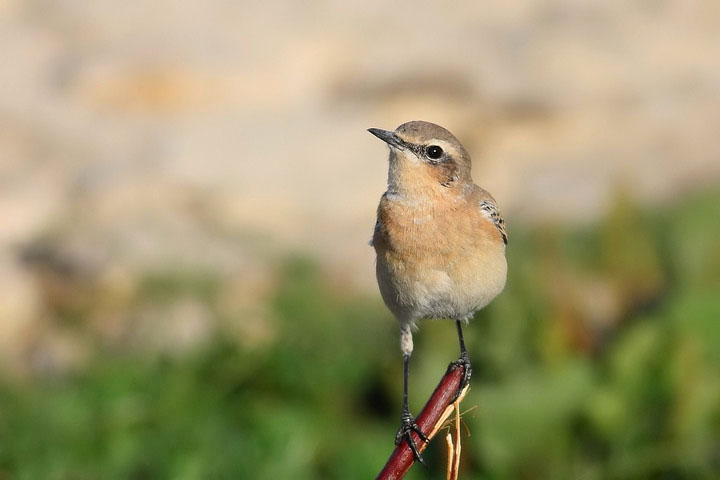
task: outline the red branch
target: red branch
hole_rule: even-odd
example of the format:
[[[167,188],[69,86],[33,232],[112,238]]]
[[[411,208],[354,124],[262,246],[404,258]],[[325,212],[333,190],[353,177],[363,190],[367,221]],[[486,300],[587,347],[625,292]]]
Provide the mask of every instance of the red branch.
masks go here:
[[[459,387],[464,369],[464,366],[453,370],[445,374],[421,412],[416,418],[416,422],[420,428],[429,438],[436,433],[437,427],[446,408],[450,405],[451,400]],[[376,480],[394,480],[403,478],[409,470],[415,461],[413,453],[405,440],[394,449],[383,470],[377,475]],[[420,452],[428,445],[422,441],[417,433],[411,432]]]

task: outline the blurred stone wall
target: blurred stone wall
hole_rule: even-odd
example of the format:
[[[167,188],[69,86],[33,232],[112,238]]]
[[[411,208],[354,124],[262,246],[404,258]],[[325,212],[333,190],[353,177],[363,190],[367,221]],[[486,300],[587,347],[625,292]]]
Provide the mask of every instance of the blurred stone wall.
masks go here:
[[[352,5],[339,2],[235,2],[0,0],[0,241],[0,351],[22,351],[53,303],[88,297],[125,298],[142,272],[165,268],[210,269],[234,279],[234,288],[248,297],[261,290],[273,251],[308,250],[353,284],[373,288],[372,250],[367,247],[377,201],[384,189],[387,149],[364,130],[368,127],[392,128],[413,118],[434,121],[451,129],[475,156],[474,179],[496,195],[511,228],[524,222],[589,220],[602,213],[615,189],[622,188],[641,201],[661,205],[684,191],[715,183],[720,176],[720,4],[715,1],[536,1],[447,3],[367,1]]]

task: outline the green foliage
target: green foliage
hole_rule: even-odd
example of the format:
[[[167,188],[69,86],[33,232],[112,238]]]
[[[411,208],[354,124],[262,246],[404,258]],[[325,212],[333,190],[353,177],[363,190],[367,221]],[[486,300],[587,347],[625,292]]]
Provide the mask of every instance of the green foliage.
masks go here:
[[[597,225],[570,232],[559,228],[513,230],[508,251],[510,270],[506,291],[465,330],[476,376],[462,408],[478,407],[463,417],[472,435],[464,439],[462,478],[511,479],[708,479],[720,477],[720,215],[720,194],[708,192],[657,212],[643,212],[621,197],[608,217]],[[249,478],[258,479],[373,478],[390,453],[399,419],[402,381],[396,326],[376,294],[369,299],[329,284],[313,261],[291,257],[282,265],[266,305],[273,336],[259,346],[248,346],[223,327],[203,346],[182,354],[151,355],[128,348],[99,350],[85,369],[69,375],[0,381],[0,479],[162,479]],[[457,351],[454,329],[445,321],[426,322],[417,337],[411,384],[411,407],[417,412]],[[189,295],[205,304],[213,315],[222,316],[220,279],[212,275],[177,275],[162,272],[147,276],[140,289],[139,304],[168,304]],[[431,469],[413,468],[408,478],[444,478],[444,443],[438,440],[426,452]]]

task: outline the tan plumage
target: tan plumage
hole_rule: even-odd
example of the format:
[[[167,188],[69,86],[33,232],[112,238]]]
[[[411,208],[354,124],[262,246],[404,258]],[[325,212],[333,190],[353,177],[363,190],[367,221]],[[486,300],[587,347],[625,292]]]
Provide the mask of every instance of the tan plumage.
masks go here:
[[[387,191],[382,196],[377,213],[377,220],[371,243],[377,253],[376,274],[382,298],[399,322],[401,331],[401,347],[404,358],[404,397],[401,428],[396,435],[396,444],[406,439],[416,458],[422,461],[410,432],[415,431],[426,440],[409,411],[407,398],[409,361],[413,349],[412,332],[418,321],[425,318],[450,318],[456,321],[461,353],[460,358],[451,367],[463,366],[463,378],[458,394],[469,381],[471,369],[462,334],[461,322],[469,320],[476,311],[484,307],[501,292],[505,284],[507,268],[505,257],[507,237],[504,221],[492,196],[472,182],[470,156],[460,142],[446,129],[428,122],[414,121],[402,125],[393,132],[376,129],[368,130],[387,143],[390,148]]]
[[[419,319],[426,318],[446,318],[467,320],[473,313],[487,305],[504,287],[506,275],[505,247],[507,236],[504,221],[493,198],[488,192],[474,184],[470,175],[471,161],[469,155],[460,142],[447,130],[433,123],[415,121],[401,125],[394,133],[396,140],[388,142],[391,149],[387,191],[381,198],[372,242],[377,254],[376,274],[383,300],[401,324],[403,352],[410,353],[412,342],[406,338]],[[435,162],[427,156],[425,150],[432,145],[440,147],[445,155]]]
[[[506,274],[504,226],[495,223],[485,209],[481,207],[481,202],[494,202],[491,195],[473,184],[469,193],[447,201],[413,202],[385,193],[378,208],[378,219],[372,241],[377,254],[376,272],[381,294],[388,308],[395,314],[402,326],[415,324],[419,319],[444,317],[455,319],[465,319],[488,304],[504,287]]]

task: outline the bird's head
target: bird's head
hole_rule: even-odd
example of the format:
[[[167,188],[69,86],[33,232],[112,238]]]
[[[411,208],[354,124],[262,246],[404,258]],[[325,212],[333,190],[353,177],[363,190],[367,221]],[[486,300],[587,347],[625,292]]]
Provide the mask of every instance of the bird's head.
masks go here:
[[[371,128],[367,130],[388,144],[390,150],[388,184],[388,192],[410,195],[441,194],[461,191],[464,186],[472,182],[470,173],[471,167],[470,156],[460,142],[446,129],[438,125],[423,121],[412,121],[401,125],[394,131]]]

